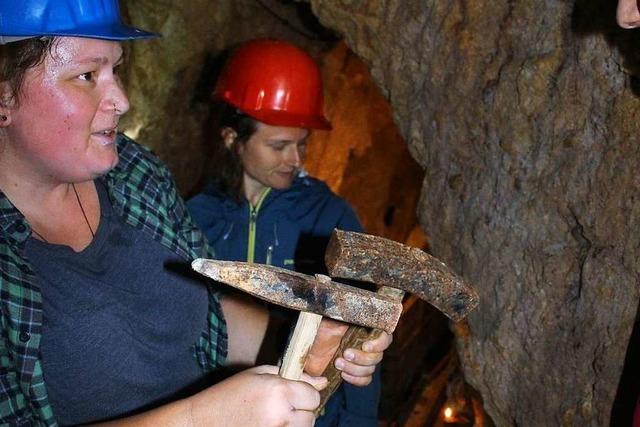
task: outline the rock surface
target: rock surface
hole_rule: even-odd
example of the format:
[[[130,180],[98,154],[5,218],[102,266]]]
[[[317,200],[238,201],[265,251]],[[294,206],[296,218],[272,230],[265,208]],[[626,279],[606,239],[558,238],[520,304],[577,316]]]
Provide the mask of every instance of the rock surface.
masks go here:
[[[348,45],[369,64],[373,76],[390,100],[399,129],[426,172],[419,210],[420,221],[430,238],[432,252],[470,280],[481,294],[481,307],[469,317],[470,334],[458,337],[467,380],[482,393],[486,408],[497,425],[539,426],[544,425],[607,425],[639,299],[640,199],[640,152],[634,115],[638,101],[628,86],[621,64],[638,62],[624,51],[624,36],[614,29],[612,6],[604,2],[494,1],[420,1],[310,0],[322,23],[344,35]]]

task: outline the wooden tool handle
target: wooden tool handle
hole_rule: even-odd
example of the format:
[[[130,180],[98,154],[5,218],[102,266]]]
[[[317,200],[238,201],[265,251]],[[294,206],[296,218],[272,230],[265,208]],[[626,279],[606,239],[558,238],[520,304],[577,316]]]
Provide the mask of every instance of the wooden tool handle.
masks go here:
[[[344,335],[339,348],[336,352],[330,364],[328,365],[323,374],[328,380],[330,384],[320,392],[321,398],[320,406],[315,411],[316,416],[319,416],[328,400],[340,385],[342,381],[341,372],[335,368],[335,360],[342,355],[347,348],[361,348],[364,342],[377,338],[382,332],[382,330],[374,329],[370,331],[366,328],[357,326],[351,326]]]
[[[321,315],[307,312],[300,312],[294,332],[289,342],[279,371],[279,375],[284,378],[294,380],[299,380],[302,374],[308,352],[315,339],[322,317]]]
[[[347,331],[343,337],[339,348],[336,352],[331,362],[324,371],[323,375],[328,379],[329,383],[326,388],[321,391],[321,401],[320,405],[315,412],[316,416],[319,416],[328,400],[342,382],[341,372],[335,368],[335,360],[342,355],[347,348],[352,348],[361,349],[364,342],[378,338],[383,331],[379,329],[368,330],[367,328],[356,326],[351,326]],[[405,293],[401,290],[385,286],[378,288],[378,293],[392,298],[398,301],[402,301]]]

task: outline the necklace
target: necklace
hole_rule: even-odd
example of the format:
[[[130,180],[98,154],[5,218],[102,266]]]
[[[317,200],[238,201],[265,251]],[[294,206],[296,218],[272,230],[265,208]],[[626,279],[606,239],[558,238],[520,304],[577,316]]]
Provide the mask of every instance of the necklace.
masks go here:
[[[79,206],[86,223],[92,236],[92,238],[95,238],[95,234],[93,229],[89,221],[84,209],[80,198],[75,186],[76,185],[72,183],[71,185],[77,200]],[[46,243],[50,242],[42,235],[32,228],[32,232],[43,241]]]

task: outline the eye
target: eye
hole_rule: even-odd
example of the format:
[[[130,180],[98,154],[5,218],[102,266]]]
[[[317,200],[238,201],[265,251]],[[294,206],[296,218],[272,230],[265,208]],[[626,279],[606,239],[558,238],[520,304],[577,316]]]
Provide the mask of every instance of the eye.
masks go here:
[[[271,144],[271,148],[276,151],[281,151],[285,148],[286,144],[283,142],[275,142]]]
[[[86,81],[91,82],[94,80],[94,72],[84,72],[86,73],[79,74],[77,77],[78,79]]]

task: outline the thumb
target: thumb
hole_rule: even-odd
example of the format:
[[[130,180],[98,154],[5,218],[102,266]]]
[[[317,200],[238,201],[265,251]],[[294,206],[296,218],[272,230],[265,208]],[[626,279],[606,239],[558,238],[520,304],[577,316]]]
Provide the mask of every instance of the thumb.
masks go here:
[[[303,381],[309,384],[313,387],[318,391],[320,391],[327,387],[328,383],[328,378],[321,376],[313,376],[303,373],[299,381]]]

